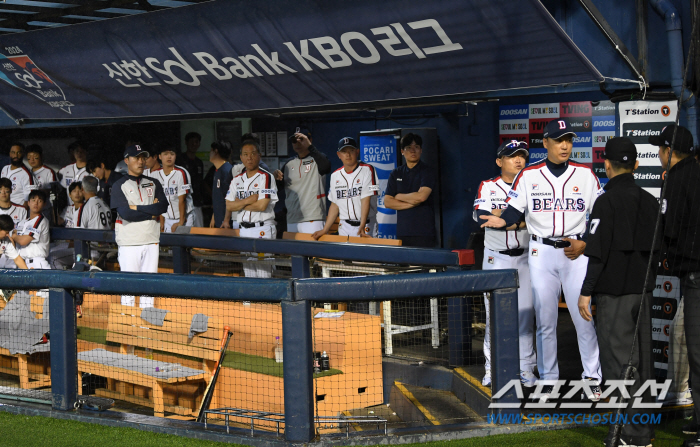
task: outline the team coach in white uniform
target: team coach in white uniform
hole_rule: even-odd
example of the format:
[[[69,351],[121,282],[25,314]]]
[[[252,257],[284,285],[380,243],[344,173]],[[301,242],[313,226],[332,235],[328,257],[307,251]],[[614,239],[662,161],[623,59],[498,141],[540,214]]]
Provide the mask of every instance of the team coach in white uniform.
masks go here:
[[[167,211],[168,202],[160,182],[150,177],[143,176],[145,160],[150,154],[138,145],[133,145],[126,148],[124,158],[128,168],[128,175],[118,180],[112,187],[111,208],[116,209],[118,214],[115,227],[115,236],[118,247],[118,259],[121,271],[156,273],[158,268],[160,225],[160,215]],[[140,308],[153,307],[154,298],[141,296]],[[121,304],[131,306],[135,305],[135,297],[122,295]]]

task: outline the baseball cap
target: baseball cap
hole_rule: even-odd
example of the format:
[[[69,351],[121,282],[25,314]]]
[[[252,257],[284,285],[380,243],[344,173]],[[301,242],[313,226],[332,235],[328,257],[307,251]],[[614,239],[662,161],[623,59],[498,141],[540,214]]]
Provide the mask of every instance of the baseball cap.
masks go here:
[[[151,156],[149,152],[142,149],[140,145],[131,145],[126,148],[124,154],[124,158],[133,157],[145,156],[147,157]]]
[[[527,142],[514,140],[504,141],[498,148],[497,151],[497,158],[500,158],[504,156],[511,156],[517,152],[524,152],[526,157],[529,156],[528,146]]]
[[[673,149],[675,151],[686,153],[692,153],[694,148],[693,145],[693,136],[689,130],[682,126],[678,126],[675,143]],[[676,125],[672,124],[663,129],[660,135],[654,135],[649,137],[648,140],[649,144],[656,146],[670,147]]]
[[[612,138],[606,143],[602,158],[614,161],[625,162],[635,161],[637,158],[637,152],[635,144],[627,137],[618,137],[616,138]]]
[[[552,121],[547,124],[544,130],[543,134],[543,138],[558,139],[565,135],[571,134],[575,137],[578,135],[572,130],[568,120],[561,118]]]
[[[354,138],[349,137],[345,137],[339,140],[337,151],[341,151],[343,148],[348,147],[358,148],[358,146]]]

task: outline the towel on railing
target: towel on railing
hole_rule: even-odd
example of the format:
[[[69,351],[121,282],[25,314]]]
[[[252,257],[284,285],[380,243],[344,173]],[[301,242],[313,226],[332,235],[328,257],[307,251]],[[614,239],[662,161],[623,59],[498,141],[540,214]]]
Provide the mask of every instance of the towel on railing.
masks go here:
[[[208,316],[201,314],[195,314],[192,319],[188,337],[191,338],[198,333],[206,332],[208,328]]]
[[[169,311],[164,309],[160,309],[151,307],[149,308],[144,308],[141,313],[141,318],[146,321],[152,325],[157,326],[163,326],[165,316]]]

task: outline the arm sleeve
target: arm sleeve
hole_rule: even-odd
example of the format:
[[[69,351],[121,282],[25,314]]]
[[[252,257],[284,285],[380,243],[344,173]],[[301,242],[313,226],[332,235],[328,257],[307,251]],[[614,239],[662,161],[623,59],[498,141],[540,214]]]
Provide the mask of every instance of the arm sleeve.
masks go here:
[[[318,171],[320,175],[325,175],[331,172],[331,164],[330,160],[326,156],[326,155],[321,152],[312,145],[309,145],[309,151],[311,156],[315,161],[318,167]]]
[[[4,253],[6,257],[13,260],[20,256],[18,251],[12,241],[9,241],[6,246]]]
[[[112,209],[116,209],[120,217],[132,222],[136,222],[149,220],[152,218],[150,214],[130,209],[129,204],[121,188],[121,183],[112,188],[112,192],[110,206]],[[167,208],[167,202],[166,204],[166,210]]]
[[[373,166],[369,165],[367,170],[367,174],[363,177],[361,197],[362,198],[373,196],[378,194],[379,190],[378,178],[375,170]]]
[[[475,198],[473,207],[474,209],[473,215],[473,219],[477,222],[479,222],[478,216],[485,214],[481,212],[487,212],[487,214],[491,214],[492,206],[490,196],[490,190],[485,186],[485,182],[481,182],[478,189],[477,194]]]
[[[182,178],[178,187],[178,192],[177,190],[178,197],[184,195],[188,194],[191,190],[191,182],[189,176],[188,176],[183,173],[182,174]]]
[[[154,181],[155,189],[155,197],[159,202],[148,205],[137,205],[137,211],[148,214],[149,216],[153,216],[160,215],[167,212],[168,206],[168,201],[161,184],[157,181]]]
[[[236,184],[233,178],[231,181],[229,184],[229,188],[226,194],[225,199],[227,201],[235,201],[236,199]]]
[[[265,199],[277,199],[277,188],[276,183],[272,175],[267,173],[263,173],[264,183],[260,189],[258,195],[258,200]]]
[[[582,295],[589,296],[593,291],[607,263],[610,252],[610,247],[612,243],[614,223],[614,211],[606,201],[600,201],[592,210],[589,223],[588,238],[584,254],[589,258],[587,271],[581,293]]]
[[[390,176],[387,182],[387,186],[385,191],[385,195],[394,196],[395,196],[397,192],[396,183],[397,183],[396,179],[397,177],[396,170],[393,170],[390,174]]]
[[[599,259],[595,258],[589,258],[587,269],[586,276],[583,283],[580,294],[584,296],[591,296],[595,289],[595,285],[597,284],[598,280],[604,269],[604,265]]]
[[[422,172],[420,187],[427,187],[434,191],[435,185],[436,184],[434,172],[432,169],[424,169]]]
[[[524,214],[509,204],[509,206],[505,209],[500,217],[506,221],[506,227],[509,227],[523,220]]]
[[[527,191],[525,185],[525,181],[523,178],[523,170],[515,178],[511,189],[508,193],[508,197],[506,199],[506,203],[522,214],[524,213],[527,207]]]

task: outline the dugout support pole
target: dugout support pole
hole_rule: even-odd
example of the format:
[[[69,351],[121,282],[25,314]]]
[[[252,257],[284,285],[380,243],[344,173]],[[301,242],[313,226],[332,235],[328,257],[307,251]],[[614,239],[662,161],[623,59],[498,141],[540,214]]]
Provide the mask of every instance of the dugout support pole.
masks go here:
[[[77,388],[77,355],[76,332],[76,309],[72,295],[66,289],[50,289],[49,296],[49,320],[51,351],[50,361],[51,369],[52,407],[56,410],[72,410],[79,394]]]
[[[189,254],[187,247],[181,246],[172,246],[173,262],[173,269],[174,273],[187,274],[191,273],[190,259]]]
[[[310,442],[315,436],[314,417],[313,367],[312,360],[312,316],[311,301],[282,301],[281,306],[282,310],[283,350],[284,370],[283,375],[284,389],[285,437],[287,442]]]
[[[496,289],[491,293],[490,306],[491,365],[493,395],[495,395],[512,380],[519,379],[519,335],[518,312],[518,297],[517,288]],[[509,391],[498,399],[492,400],[501,404],[520,404],[515,388],[511,387]],[[519,412],[519,408],[500,408],[493,411],[504,414]]]
[[[81,255],[82,260],[86,262],[90,257],[89,241],[79,240],[74,240],[74,252],[77,260],[77,255]]]

